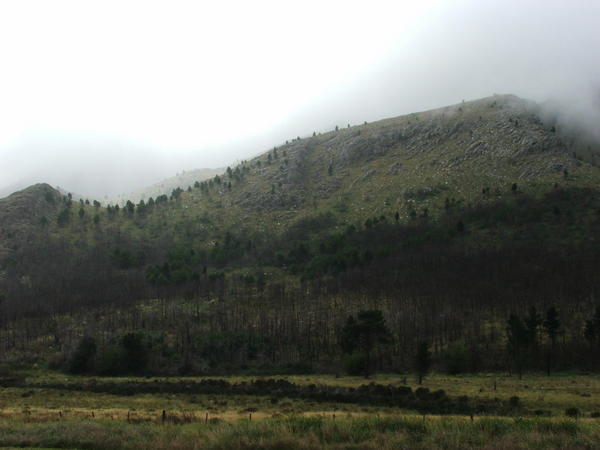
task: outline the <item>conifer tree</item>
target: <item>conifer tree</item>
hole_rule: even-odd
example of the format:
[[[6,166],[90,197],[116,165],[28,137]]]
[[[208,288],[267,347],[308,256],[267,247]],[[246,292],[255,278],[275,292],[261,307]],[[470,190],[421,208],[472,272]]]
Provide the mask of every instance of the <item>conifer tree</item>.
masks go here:
[[[419,384],[422,384],[422,381],[429,371],[431,367],[432,361],[431,352],[430,354],[429,345],[425,342],[419,343],[415,357],[415,369]]]
[[[545,331],[550,341],[550,346],[547,352],[547,374],[550,375],[551,368],[553,364],[554,358],[556,351],[556,343],[558,336],[560,332],[561,324],[559,319],[558,312],[555,307],[550,307],[547,311],[545,321],[544,319],[543,326]]]

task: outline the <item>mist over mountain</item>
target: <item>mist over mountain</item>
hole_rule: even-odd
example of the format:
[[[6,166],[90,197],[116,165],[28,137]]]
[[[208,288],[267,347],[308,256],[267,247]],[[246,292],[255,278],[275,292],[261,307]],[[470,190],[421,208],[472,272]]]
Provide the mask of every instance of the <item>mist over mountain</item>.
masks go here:
[[[126,8],[109,3],[92,7],[75,2],[35,3],[37,14],[19,3],[4,4],[0,11],[0,54],[5,66],[0,76],[0,158],[0,194],[41,181],[88,197],[108,198],[150,185],[187,169],[225,167],[294,138],[328,130],[484,97],[494,93],[512,93],[544,104],[563,129],[598,140],[600,62],[594,52],[600,45],[597,23],[600,7],[596,2],[512,2],[471,0],[459,2],[428,1],[417,4],[377,1],[368,8],[358,2],[305,3],[282,6],[265,0],[250,8],[239,4],[204,7],[185,2],[173,7],[132,2]],[[233,19],[230,10],[239,12]]]

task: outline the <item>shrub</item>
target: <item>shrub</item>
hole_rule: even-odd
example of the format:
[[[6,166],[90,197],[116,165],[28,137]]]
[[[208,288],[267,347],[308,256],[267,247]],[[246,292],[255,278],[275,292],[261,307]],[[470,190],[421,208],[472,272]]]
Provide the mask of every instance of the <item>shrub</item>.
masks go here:
[[[517,408],[521,406],[521,402],[519,397],[517,396],[511,396],[509,400],[509,404],[511,408]]]
[[[64,208],[58,215],[57,218],[57,222],[59,226],[64,226],[69,223],[70,219],[70,212],[68,208]]]
[[[469,368],[469,359],[467,347],[461,342],[454,342],[448,346],[443,356],[443,359],[446,372],[452,375],[467,372]]]
[[[129,333],[122,337],[121,344],[126,354],[126,363],[127,371],[133,373],[139,373],[143,372],[147,365],[149,356],[147,347],[144,343],[141,335],[136,333]]]
[[[565,410],[565,415],[569,417],[576,418],[578,418],[580,415],[581,417],[581,412],[578,408],[574,407],[570,407]]]
[[[366,360],[365,356],[361,353],[354,353],[346,358],[345,364],[345,368],[346,372],[350,375],[361,375],[365,373],[366,364]]]
[[[64,353],[56,353],[51,356],[47,361],[47,365],[50,370],[64,370],[68,369],[69,365],[69,361],[67,357]],[[0,371],[0,377],[2,374]]]
[[[428,388],[418,387],[420,388],[416,389],[415,394],[419,399],[423,399],[424,400],[429,398],[430,392]]]
[[[119,346],[110,346],[103,352],[98,355],[96,366],[97,373],[101,375],[107,375],[111,376],[118,375],[124,375],[127,371],[127,355],[124,349]]]
[[[94,338],[90,337],[83,337],[79,343],[75,351],[69,361],[69,372],[75,374],[88,373],[92,371],[93,369],[94,358],[96,354],[97,348]]]

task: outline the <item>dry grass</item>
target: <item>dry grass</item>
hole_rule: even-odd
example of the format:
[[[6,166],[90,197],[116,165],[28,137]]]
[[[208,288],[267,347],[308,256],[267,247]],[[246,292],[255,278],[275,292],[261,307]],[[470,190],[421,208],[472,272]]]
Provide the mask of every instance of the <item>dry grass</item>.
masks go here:
[[[180,425],[144,423],[138,424],[102,420],[84,421],[65,420],[43,424],[13,420],[0,422],[0,446],[35,446],[100,449],[138,448],[157,449],[200,449],[299,448],[414,449],[436,448],[459,449],[571,448],[596,448],[600,443],[600,426],[589,420],[545,419],[514,419],[482,418],[472,421],[456,417],[439,417],[398,416],[382,418],[350,418],[296,417],[267,419],[260,421],[241,419],[234,422],[205,423],[201,422]]]
[[[51,410],[72,409],[99,410],[116,410],[142,412],[151,415],[159,413],[164,409],[171,411],[194,411],[212,414],[235,414],[248,408],[269,417],[278,413],[330,412],[334,411],[396,413],[398,409],[322,403],[293,399],[283,399],[277,403],[272,403],[270,397],[263,397],[236,395],[219,396],[209,395],[165,394],[140,394],[133,396],[123,396],[108,394],[55,389],[36,388],[36,385],[50,382],[63,384],[78,383],[90,380],[89,378],[66,376],[50,372],[31,372],[25,388],[8,388],[0,390],[0,411],[8,407],[19,409],[26,408],[47,408]],[[496,398],[506,400],[517,395],[525,407],[531,411],[545,410],[559,416],[563,415],[566,408],[576,407],[585,415],[600,411],[600,376],[565,373],[548,376],[541,374],[525,374],[522,380],[498,373],[456,376],[433,374],[424,380],[423,386],[433,391],[441,388],[451,397],[464,396],[485,400]],[[419,385],[411,374],[378,374],[367,380],[361,377],[337,377],[330,375],[276,376],[262,378],[283,378],[295,384],[316,384],[357,387],[370,382],[386,385],[402,385],[404,380],[409,387],[416,389]],[[154,382],[158,378],[102,378],[103,382],[121,383],[125,381]],[[255,380],[262,377],[233,376],[219,377],[232,383]],[[197,380],[201,378],[182,378],[167,378],[171,382]]]
[[[590,412],[599,410],[600,377],[589,375],[526,375],[523,380],[497,375],[457,376],[434,375],[426,378],[424,386],[433,389],[443,389],[452,396],[463,395],[482,398],[519,396],[528,410],[543,409],[551,412],[554,417],[524,418],[446,416],[422,416],[395,408],[319,403],[296,399],[282,399],[274,403],[270,397],[163,394],[123,396],[34,387],[44,381],[82,382],[82,377],[64,377],[53,373],[39,372],[28,379],[29,387],[0,389],[0,446],[103,449],[134,448],[165,449],[332,448],[379,449],[403,448],[494,449],[543,448],[596,448],[600,446],[600,420],[590,418]],[[366,382],[361,377],[285,376],[293,383],[317,383],[345,386],[357,386]],[[379,374],[372,381],[383,384],[400,384],[405,377],[401,375]],[[584,417],[577,420],[564,417],[564,409],[575,406],[583,411]],[[249,380],[256,377],[227,377],[229,381]],[[406,382],[414,388],[414,380],[406,375]],[[163,409],[167,413],[163,422]]]
[[[488,399],[499,398],[505,400],[517,395],[526,407],[532,410],[543,409],[550,411],[556,414],[562,414],[566,408],[576,407],[585,413],[600,411],[600,376],[565,373],[548,376],[541,374],[525,374],[520,381],[517,376],[509,376],[502,374],[487,374],[452,376],[441,374],[434,374],[424,379],[423,386],[432,390],[442,389],[451,397],[466,395],[473,398]],[[356,387],[365,383],[365,379],[360,377],[340,377],[321,375],[312,377],[296,376],[286,377],[292,382],[301,384],[318,383],[331,385],[350,386]],[[413,375],[379,374],[372,377],[371,381],[381,384],[400,385],[405,378],[407,385],[414,389],[419,387]]]

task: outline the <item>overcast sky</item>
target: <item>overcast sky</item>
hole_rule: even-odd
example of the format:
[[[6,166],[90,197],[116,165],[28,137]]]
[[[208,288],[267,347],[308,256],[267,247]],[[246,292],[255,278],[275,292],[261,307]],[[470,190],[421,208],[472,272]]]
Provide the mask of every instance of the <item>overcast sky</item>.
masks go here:
[[[500,93],[512,93],[535,100],[562,99],[584,110],[600,106],[600,1],[593,0],[335,1],[221,1],[201,2],[7,0],[0,3],[0,193],[42,180],[90,197],[102,197],[134,190],[186,169],[223,166],[254,155],[296,135],[304,136],[349,123],[360,123]]]

